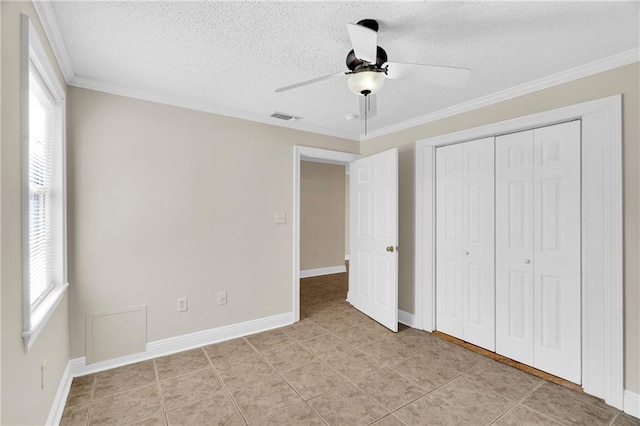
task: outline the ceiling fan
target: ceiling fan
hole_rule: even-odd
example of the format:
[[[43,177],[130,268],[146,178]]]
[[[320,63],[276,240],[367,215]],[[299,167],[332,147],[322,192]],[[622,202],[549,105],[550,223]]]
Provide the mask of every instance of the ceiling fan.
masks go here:
[[[464,68],[409,63],[393,62],[388,61],[386,51],[377,44],[377,34],[380,25],[375,19],[364,19],[355,24],[347,23],[347,29],[353,49],[347,54],[346,63],[349,71],[341,72],[323,76],[279,88],[274,92],[282,92],[337,77],[348,75],[347,85],[354,94],[364,97],[360,102],[360,118],[375,115],[375,100],[370,98],[384,86],[385,79],[420,79],[433,85],[452,87],[463,87],[468,81],[471,70]]]

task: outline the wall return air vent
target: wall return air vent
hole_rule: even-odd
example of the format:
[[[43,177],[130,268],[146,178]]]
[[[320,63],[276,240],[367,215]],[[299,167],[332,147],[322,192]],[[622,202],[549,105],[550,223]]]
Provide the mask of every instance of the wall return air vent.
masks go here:
[[[275,112],[271,114],[271,117],[282,120],[289,121],[296,121],[302,118],[290,114],[278,112]]]

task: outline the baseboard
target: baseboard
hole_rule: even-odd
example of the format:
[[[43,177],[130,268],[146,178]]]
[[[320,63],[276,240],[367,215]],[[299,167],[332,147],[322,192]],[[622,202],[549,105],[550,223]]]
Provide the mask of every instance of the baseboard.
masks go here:
[[[322,268],[303,270],[300,271],[300,278],[305,278],[319,276],[346,272],[346,265],[340,265],[338,266],[328,267]]]
[[[415,328],[415,318],[414,314],[398,309],[398,322],[405,325],[410,327]]]
[[[62,376],[60,380],[56,394],[47,419],[45,425],[59,425],[61,420],[66,402],[70,389],[73,377],[71,375],[71,361],[69,361],[66,366]]]
[[[76,377],[94,373],[158,357],[204,346],[288,325],[293,323],[293,313],[287,313],[211,329],[147,343],[145,352],[87,365],[85,356],[70,360],[70,377]]]
[[[637,418],[640,418],[640,394],[635,393],[628,390],[624,390],[624,412],[628,414]]]

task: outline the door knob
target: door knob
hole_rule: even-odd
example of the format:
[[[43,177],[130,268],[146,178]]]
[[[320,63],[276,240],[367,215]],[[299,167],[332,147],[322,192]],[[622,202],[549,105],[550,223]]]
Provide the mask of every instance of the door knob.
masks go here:
[[[469,255],[469,251],[465,251],[464,253],[465,255]]]
[[[387,246],[386,249],[389,252],[394,252],[394,247],[392,246]]]
[[[524,259],[524,263],[526,264],[530,264],[531,262],[531,260],[529,259]]]

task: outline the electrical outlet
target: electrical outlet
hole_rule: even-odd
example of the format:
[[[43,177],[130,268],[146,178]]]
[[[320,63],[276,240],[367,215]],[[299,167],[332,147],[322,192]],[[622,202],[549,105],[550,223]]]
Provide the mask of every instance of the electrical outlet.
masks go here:
[[[218,295],[218,304],[221,305],[226,305],[227,303],[227,292],[220,292]]]
[[[41,389],[44,389],[45,379],[45,373],[47,361],[45,360],[44,360],[41,366]]]
[[[188,311],[188,299],[187,297],[177,298],[177,312],[184,312]]]

